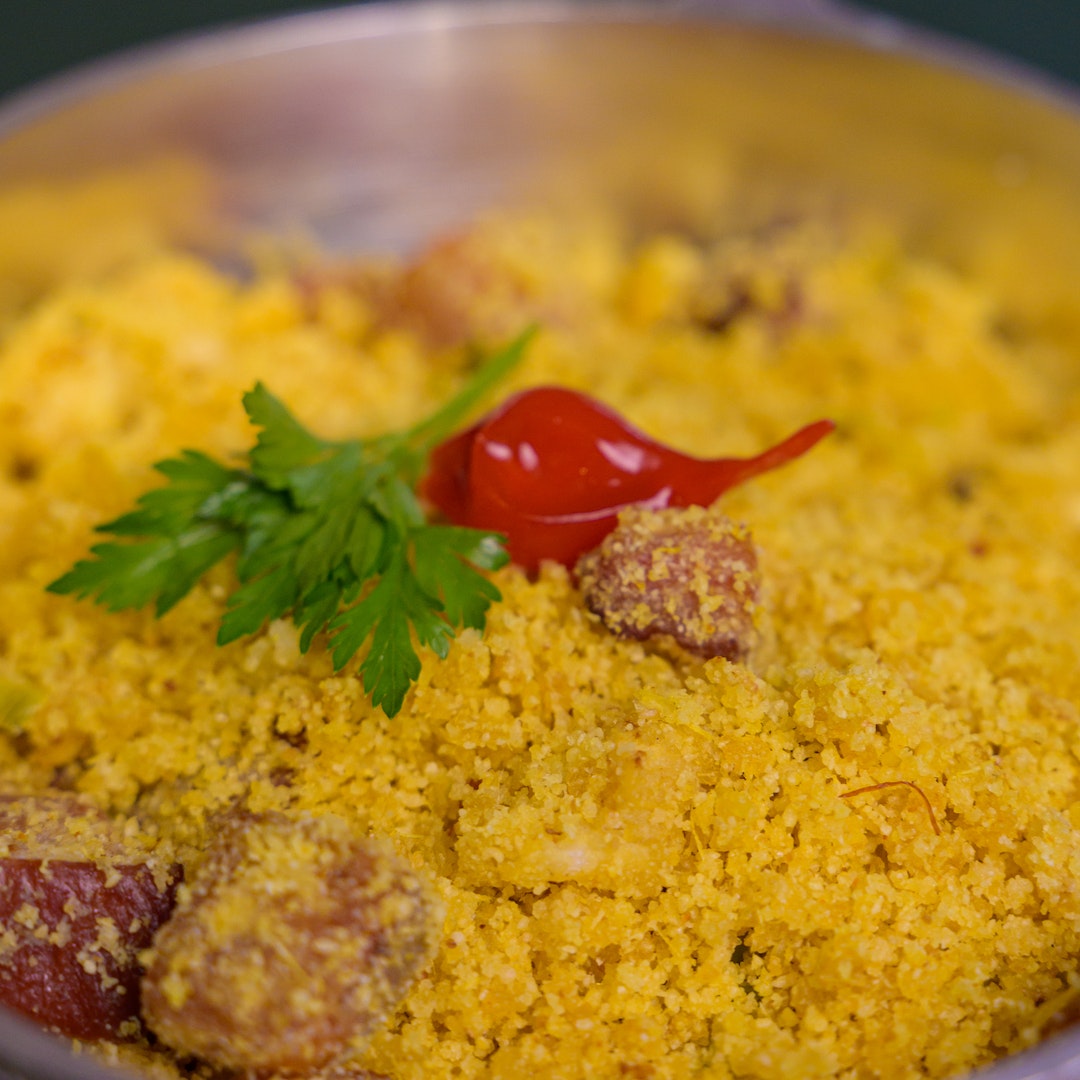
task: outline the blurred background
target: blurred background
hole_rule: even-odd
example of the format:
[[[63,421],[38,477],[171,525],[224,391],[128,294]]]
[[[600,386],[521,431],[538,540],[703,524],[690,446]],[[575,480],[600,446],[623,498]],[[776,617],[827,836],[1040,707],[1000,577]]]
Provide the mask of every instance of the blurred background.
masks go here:
[[[67,0],[0,0],[0,95],[9,92],[48,75],[121,48],[203,28],[272,15],[342,5],[342,0]],[[892,15],[990,47],[1080,86],[1080,0],[848,0],[851,5]]]

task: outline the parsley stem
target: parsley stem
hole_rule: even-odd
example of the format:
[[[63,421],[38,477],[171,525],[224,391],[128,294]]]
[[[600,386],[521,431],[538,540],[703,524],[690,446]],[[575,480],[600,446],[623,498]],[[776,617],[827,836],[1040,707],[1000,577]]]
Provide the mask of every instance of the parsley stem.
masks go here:
[[[408,431],[403,440],[414,451],[424,455],[454,432],[482,398],[521,362],[525,349],[535,332],[535,327],[529,327],[482,365],[458,394],[435,413]]]

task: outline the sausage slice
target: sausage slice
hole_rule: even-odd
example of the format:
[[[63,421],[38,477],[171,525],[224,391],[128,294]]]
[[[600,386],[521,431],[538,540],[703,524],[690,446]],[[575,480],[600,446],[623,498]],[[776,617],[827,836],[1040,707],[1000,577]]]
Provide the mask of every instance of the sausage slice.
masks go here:
[[[172,1049],[199,1057],[214,1065],[250,1071],[310,1073],[332,1063],[355,1040],[370,1034],[384,1019],[434,953],[441,927],[441,906],[426,883],[386,845],[358,835],[340,818],[237,814],[226,821],[181,898],[173,919],[157,934],[143,983],[143,1015],[150,1029]]]
[[[155,865],[147,850],[125,835],[123,828],[75,796],[8,796],[0,796],[0,1002],[59,1034],[86,1040],[132,1036],[138,1032],[140,954],[173,907],[180,868]]]
[[[614,634],[640,640],[667,637],[688,651],[703,658],[720,657],[744,662],[756,643],[755,616],[761,586],[757,558],[748,529],[733,522],[713,508],[692,507],[657,510],[631,506],[620,514],[618,525],[595,550],[580,558],[575,569],[586,604]]]

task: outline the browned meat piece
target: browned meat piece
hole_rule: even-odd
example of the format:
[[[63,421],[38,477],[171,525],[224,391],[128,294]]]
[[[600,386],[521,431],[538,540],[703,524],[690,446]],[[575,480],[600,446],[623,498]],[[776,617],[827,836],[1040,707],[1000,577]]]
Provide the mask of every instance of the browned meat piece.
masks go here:
[[[328,290],[340,289],[360,297],[369,307],[374,324],[380,328],[408,329],[436,348],[499,340],[511,336],[536,317],[537,300],[529,295],[528,283],[518,280],[511,265],[486,242],[482,232],[468,232],[441,240],[420,252],[416,258],[397,272],[369,266],[326,266],[299,273],[295,280],[309,314],[315,314]]]
[[[384,845],[355,835],[346,823],[334,817],[292,819],[276,814],[260,816],[236,815],[225,822],[171,920],[156,937],[143,986],[143,1014],[149,1028],[168,1046],[221,1066],[251,1071],[311,1073],[333,1062],[353,1040],[368,1034],[383,1020],[434,954],[441,926],[440,902],[407,864]]]
[[[121,827],[73,796],[0,796],[0,1002],[61,1034],[82,1039],[116,1038],[137,1033],[140,967],[137,958],[172,909],[179,868],[155,866],[148,852],[126,837]]]
[[[642,640],[665,636],[697,656],[746,660],[756,640],[755,619],[759,589],[757,558],[748,530],[711,509],[694,508],[655,510],[631,507],[620,514],[619,523],[598,548],[579,559],[576,570],[587,606],[617,635]]]
[[[482,232],[472,232],[443,240],[427,249],[404,273],[389,297],[383,313],[388,324],[405,326],[417,332],[435,346],[456,346],[473,340],[488,341],[509,337],[534,318],[535,300],[530,299],[525,283],[516,277],[512,268],[486,243]]]
[[[463,348],[473,357],[514,337],[531,325],[565,326],[582,319],[604,292],[596,280],[593,264],[568,234],[529,226],[507,229],[504,223],[481,223],[439,238],[415,253],[407,262],[321,263],[296,270],[294,277],[302,307],[311,319],[327,319],[339,331],[350,326],[358,334],[406,331],[437,351]],[[543,246],[543,257],[537,257],[538,246]]]

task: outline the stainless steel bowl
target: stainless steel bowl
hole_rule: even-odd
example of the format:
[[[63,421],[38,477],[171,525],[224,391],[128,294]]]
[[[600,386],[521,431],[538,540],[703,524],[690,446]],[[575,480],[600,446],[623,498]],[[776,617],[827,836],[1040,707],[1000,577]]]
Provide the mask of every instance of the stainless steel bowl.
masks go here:
[[[305,230],[333,249],[406,248],[492,204],[602,200],[644,217],[663,213],[693,221],[734,174],[746,193],[813,191],[885,206],[908,217],[914,243],[993,278],[1027,317],[1053,321],[1080,293],[1080,97],[1005,62],[824,0],[701,0],[695,3],[472,2],[390,4],[290,17],[129,54],[33,89],[0,107],[0,186],[67,178],[178,151],[204,162],[215,184],[214,227],[197,241],[227,259],[239,235],[252,229]],[[115,1077],[11,1016],[0,1012],[0,1080]],[[986,1071],[987,1080],[1080,1079],[1080,1028]],[[1032,272],[1012,278],[1004,267],[1025,260]],[[984,243],[992,220],[995,246]]]

